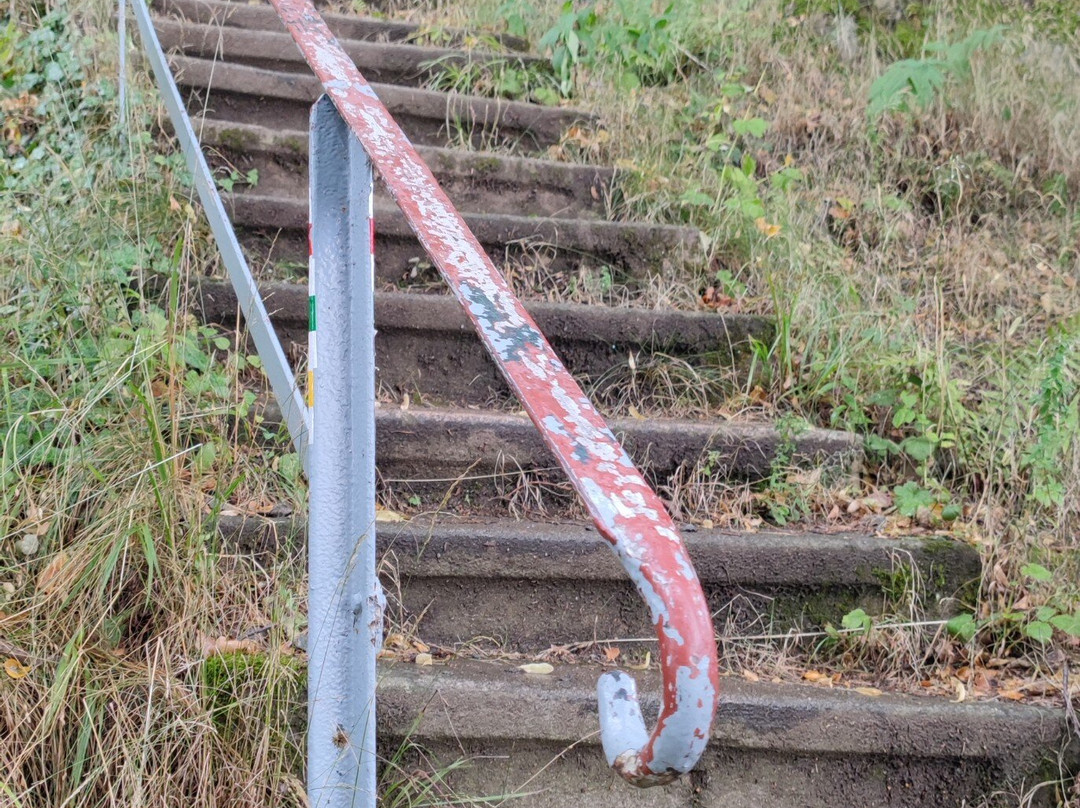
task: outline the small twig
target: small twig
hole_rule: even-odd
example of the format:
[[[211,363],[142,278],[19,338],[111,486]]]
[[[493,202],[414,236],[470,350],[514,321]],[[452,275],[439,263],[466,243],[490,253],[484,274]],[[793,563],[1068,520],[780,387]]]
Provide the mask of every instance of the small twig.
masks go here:
[[[1076,738],[1080,740],[1080,719],[1078,719],[1072,698],[1069,682],[1070,670],[1068,662],[1066,660],[1063,665],[1062,674],[1062,692],[1064,700],[1066,722],[1069,727]]]
[[[506,472],[496,472],[478,475],[461,475],[454,478],[382,478],[384,483],[390,484],[399,483],[429,484],[434,483],[457,483],[465,481],[472,481],[490,479],[498,479],[511,476],[520,473],[519,471],[508,471]],[[528,469],[534,472],[560,471],[561,467],[556,466]]]
[[[0,655],[11,657],[15,659],[24,665],[59,662],[60,656],[43,657],[26,650],[19,646],[4,639],[0,639]]]
[[[559,752],[546,764],[534,773],[515,790],[514,794],[519,794],[542,773],[573,749],[580,744],[600,734],[600,730],[595,730],[573,742]]]
[[[266,634],[274,628],[274,623],[256,627],[250,629],[241,635],[238,639],[243,640],[249,640],[261,635]]]
[[[851,628],[842,628],[825,631],[792,632],[786,633],[731,636],[716,636],[717,642],[732,642],[818,638],[842,634],[865,633],[866,629],[861,627]],[[620,637],[618,638],[597,639],[568,644],[564,646],[568,651],[576,651],[595,645],[623,643],[657,643],[657,637]],[[873,625],[871,629],[893,629],[935,627],[942,627],[949,621],[943,620],[928,620],[897,623],[882,623]]]

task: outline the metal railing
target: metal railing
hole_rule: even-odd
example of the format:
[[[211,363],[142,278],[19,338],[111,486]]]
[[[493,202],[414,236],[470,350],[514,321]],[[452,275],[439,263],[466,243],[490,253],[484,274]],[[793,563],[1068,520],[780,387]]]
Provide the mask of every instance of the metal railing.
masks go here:
[[[295,441],[305,454],[311,488],[308,785],[311,805],[374,804],[374,662],[381,625],[380,593],[374,573],[373,384],[371,300],[373,237],[370,220],[371,166],[378,172],[425,250],[465,310],[483,342],[645,600],[657,633],[663,686],[659,716],[651,734],[645,727],[632,677],[620,672],[602,674],[597,686],[602,743],[607,760],[625,780],[640,787],[668,783],[694,766],[705,748],[718,697],[717,655],[711,616],[698,579],[671,517],[534,323],[409,142],[308,0],[270,0],[327,93],[313,108],[311,151],[312,282],[311,407],[303,407],[262,305],[240,252],[141,0],[133,0],[140,29],[246,317]]]

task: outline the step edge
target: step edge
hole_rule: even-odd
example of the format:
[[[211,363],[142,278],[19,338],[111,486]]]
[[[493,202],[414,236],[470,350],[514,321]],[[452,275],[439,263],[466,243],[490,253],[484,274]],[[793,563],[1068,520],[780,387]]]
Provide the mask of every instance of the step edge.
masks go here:
[[[700,579],[708,585],[790,588],[832,587],[836,588],[879,587],[896,554],[903,554],[924,572],[943,566],[941,591],[960,587],[979,576],[980,557],[974,548],[954,540],[948,548],[923,537],[905,536],[885,539],[863,533],[817,534],[802,532],[739,532],[682,528],[682,536]],[[419,520],[377,523],[379,554],[395,553],[397,573],[408,577],[531,580],[610,581],[631,585],[608,543],[587,523],[549,524],[507,519],[496,519],[473,522],[431,525]],[[248,517],[220,516],[216,530],[228,545],[271,554],[282,548],[301,549],[307,545],[307,526],[304,517]]]
[[[888,756],[1030,762],[1054,751],[1067,732],[1064,716],[1052,708],[985,701],[958,703],[939,697],[888,694],[872,697],[850,690],[795,684],[750,683],[741,677],[723,676],[720,681],[720,703],[710,745],[713,752],[726,748],[793,754]],[[416,730],[419,738],[525,739],[596,746],[595,667],[558,665],[551,676],[531,676],[520,672],[512,662],[502,664],[453,661],[446,665],[423,668],[405,663],[383,663],[379,670],[380,703],[401,722],[408,706],[438,694]],[[645,715],[656,714],[659,681],[655,673],[637,674]],[[403,728],[384,721],[384,732],[391,734]]]

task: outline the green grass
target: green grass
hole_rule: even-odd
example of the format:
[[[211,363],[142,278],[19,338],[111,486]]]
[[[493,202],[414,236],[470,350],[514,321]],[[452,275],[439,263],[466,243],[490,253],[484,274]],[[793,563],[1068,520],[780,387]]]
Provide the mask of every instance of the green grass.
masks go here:
[[[157,96],[141,73],[134,78],[128,127],[117,124],[110,3],[12,4],[0,41],[0,95],[5,111],[5,146],[0,172],[5,201],[0,217],[0,625],[9,666],[0,691],[0,765],[6,805],[229,805],[302,804],[297,768],[299,741],[278,694],[295,699],[295,664],[283,657],[278,592],[299,586],[289,566],[263,568],[219,554],[212,526],[216,498],[258,496],[266,482],[249,482],[237,378],[248,371],[220,350],[231,346],[186,315],[186,279],[213,258],[204,227],[193,209],[184,164],[169,144],[154,137],[159,115]],[[227,722],[222,720],[221,687],[207,691],[214,664],[202,648],[203,637],[238,637],[257,622],[276,626],[262,641],[265,662],[233,679]],[[168,281],[164,298],[145,300],[137,292],[152,274]]]

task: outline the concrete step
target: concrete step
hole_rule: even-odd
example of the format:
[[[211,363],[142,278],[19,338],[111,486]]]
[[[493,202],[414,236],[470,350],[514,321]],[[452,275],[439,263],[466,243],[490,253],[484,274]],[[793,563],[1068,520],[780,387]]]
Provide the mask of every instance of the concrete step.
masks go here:
[[[1039,707],[988,702],[956,703],[941,699],[898,695],[867,696],[851,690],[750,682],[722,676],[720,704],[709,747],[693,772],[670,786],[638,791],[620,781],[606,766],[598,744],[595,683],[598,670],[592,666],[558,665],[550,676],[527,675],[511,664],[453,662],[443,665],[384,664],[380,669],[377,707],[381,747],[389,752],[405,736],[444,765],[467,757],[473,764],[450,773],[447,782],[460,798],[522,794],[507,804],[531,808],[617,808],[630,805],[668,808],[877,808],[966,808],[983,805],[1017,805],[1004,795],[1058,777],[1057,760],[1047,756],[1069,742],[1063,713]],[[642,672],[637,678],[647,720],[657,712],[658,677]],[[1055,789],[1036,790],[1025,806],[1055,806]],[[1063,757],[1074,768],[1079,761],[1075,742]]]
[[[615,222],[568,218],[535,217],[508,213],[463,212],[463,218],[495,264],[519,276],[528,285],[541,287],[558,277],[560,283],[584,270],[607,273],[608,286],[636,287],[652,274],[660,275],[701,257],[700,234],[695,228],[630,222]],[[264,195],[256,190],[226,195],[225,202],[235,226],[243,230],[241,239],[255,262],[283,262],[294,268],[307,260],[308,198]],[[387,284],[433,282],[439,278],[397,205],[382,203],[375,208],[377,277]]]
[[[746,381],[754,343],[769,344],[773,337],[773,322],[761,316],[704,312],[656,311],[559,303],[529,302],[527,308],[570,372],[601,405],[616,406],[626,398],[639,407],[651,403],[670,406],[681,398],[688,404],[714,401]],[[511,401],[510,392],[457,300],[450,296],[378,292],[375,303],[377,381],[382,389],[399,400],[406,395],[419,396],[423,401],[475,405]],[[306,284],[266,284],[260,289],[281,341],[290,357],[305,356],[307,351],[309,293]],[[202,281],[194,304],[201,321],[234,329],[239,305],[232,285],[224,281]]]
[[[339,41],[367,81],[408,86],[421,86],[448,70],[465,70],[471,67],[494,69],[510,68],[535,71],[551,70],[546,60],[520,54],[504,55],[394,42],[345,39]],[[173,18],[159,17],[154,21],[159,40],[165,50],[190,56],[289,72],[310,73],[310,69],[291,37],[279,23],[279,30],[256,30],[213,23],[205,24]]]
[[[410,502],[416,509],[445,511],[459,508],[464,513],[504,514],[507,507],[522,513],[542,513],[550,517],[581,512],[565,477],[527,416],[504,412],[415,406],[406,409],[382,406],[375,409],[377,466],[381,491],[392,501]],[[758,482],[796,468],[819,468],[824,482],[857,469],[862,461],[862,439],[850,433],[820,429],[780,429],[766,422],[620,418],[608,418],[607,423],[651,486],[686,508],[685,491],[699,485],[707,489],[737,481]],[[267,402],[262,413],[264,429],[281,423],[274,402]]]
[[[528,103],[453,94],[388,84],[373,84],[373,90],[413,143],[438,146],[464,145],[477,149],[496,147],[526,152],[542,150],[555,143],[574,125],[595,126],[591,115],[574,109],[546,107]],[[170,61],[179,88],[188,94],[188,107],[192,114],[202,113],[210,117],[287,130],[306,130],[311,105],[323,92],[314,75],[280,71],[173,54]]]
[[[556,464],[530,420],[524,415],[474,410],[417,407],[408,410],[381,408],[376,412],[378,464],[384,482],[395,486],[395,490],[422,494],[425,479],[465,477],[522,471],[543,475]],[[809,428],[796,435],[784,435],[772,423],[730,422],[672,419],[609,418],[608,424],[639,468],[655,486],[664,487],[686,466],[706,461],[714,478],[729,480],[760,480],[769,476],[778,457],[785,464],[831,467],[837,471],[848,469],[861,458],[861,439],[851,433]],[[493,482],[489,478],[479,490],[487,489]],[[561,472],[547,479],[561,480]]]
[[[590,525],[574,522],[559,523],[443,516],[376,525],[384,588],[393,595],[392,617],[397,623],[415,625],[417,636],[430,644],[456,648],[483,636],[513,651],[541,652],[553,645],[656,636],[644,605],[609,545]],[[950,614],[954,596],[980,577],[980,559],[973,547],[946,539],[880,538],[852,533],[828,534],[788,531],[738,532],[682,527],[683,538],[709,601],[718,635],[728,637],[836,625],[851,609],[862,608],[872,615],[912,594],[932,616]],[[247,554],[300,554],[306,546],[306,521],[300,517],[274,519],[223,517],[218,526],[228,548]],[[897,581],[910,582],[917,592],[894,593]]]
[[[336,37],[343,40],[362,40],[407,43],[411,41],[435,39],[448,47],[468,47],[494,44],[510,50],[525,51],[529,44],[521,38],[499,33],[478,34],[450,28],[431,29],[407,21],[321,11],[322,16]],[[275,11],[268,3],[258,4],[243,1],[219,0],[157,0],[153,4],[155,9],[195,23],[220,25],[254,30],[281,32],[283,26]]]
[[[525,215],[564,218],[605,218],[612,194],[613,168],[565,163],[486,152],[475,152],[429,146],[418,146],[418,152],[457,208],[466,212],[515,211]],[[212,164],[231,167],[243,173],[256,168],[259,177],[256,189],[261,195],[303,197],[308,193],[308,135],[306,129],[292,131],[200,117],[193,122]],[[377,198],[388,201],[388,196],[380,183]]]

